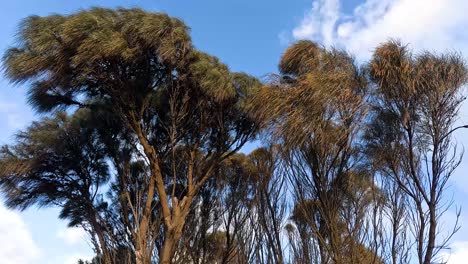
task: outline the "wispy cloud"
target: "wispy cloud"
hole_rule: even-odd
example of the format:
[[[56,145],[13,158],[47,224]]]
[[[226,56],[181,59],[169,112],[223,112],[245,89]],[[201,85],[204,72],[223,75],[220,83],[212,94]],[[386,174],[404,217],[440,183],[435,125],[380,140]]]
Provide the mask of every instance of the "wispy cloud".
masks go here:
[[[11,130],[15,130],[21,128],[25,125],[25,119],[22,115],[22,107],[19,107],[19,104],[13,102],[9,102],[2,100],[0,100],[0,118],[4,120],[3,124],[5,124],[7,129]]]
[[[456,242],[452,245],[450,254],[449,252],[443,254],[442,257],[446,262],[447,260],[447,264],[463,264],[467,263],[468,255],[468,242]]]
[[[57,233],[57,237],[63,240],[68,244],[71,245],[82,244],[83,242],[86,238],[86,233],[82,228],[76,227],[72,227],[74,228],[67,228],[63,230],[61,230]]]
[[[41,255],[40,250],[34,241],[29,230],[19,215],[19,214],[10,210],[6,209],[2,203],[0,203],[0,262],[6,264],[27,264],[38,263],[38,260]]]
[[[25,128],[30,122],[33,118],[33,112],[30,107],[27,106],[25,100],[24,95],[22,90],[17,89],[10,92],[0,91],[0,145],[7,143],[11,140],[12,135],[20,129]],[[3,89],[3,85],[7,86],[9,84],[5,84],[0,80],[0,85]]]
[[[440,51],[454,50],[459,51],[468,51],[468,31],[465,30],[468,25],[468,17],[465,13],[468,8],[468,1],[462,0],[367,0],[357,6],[350,12],[342,11],[342,1],[336,0],[317,0],[312,2],[312,8],[306,12],[301,23],[290,32],[294,39],[311,39],[316,40],[327,46],[335,46],[344,47],[355,54],[359,59],[367,59],[374,48],[380,43],[392,38],[401,39],[404,43],[408,43],[417,50],[424,49]]]
[[[336,33],[336,26],[339,21],[340,17],[340,11],[341,5],[339,0],[320,0],[318,1],[314,1],[312,5],[312,9],[306,14],[303,20],[300,25],[293,30],[293,37],[297,39],[310,38],[317,38],[326,45],[332,45],[336,41],[335,37]]]

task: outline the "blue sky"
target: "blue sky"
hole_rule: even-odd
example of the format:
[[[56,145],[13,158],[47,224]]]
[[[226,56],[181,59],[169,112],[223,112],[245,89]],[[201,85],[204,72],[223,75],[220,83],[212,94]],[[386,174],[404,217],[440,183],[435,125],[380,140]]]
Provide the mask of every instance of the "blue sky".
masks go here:
[[[377,44],[393,37],[411,45],[416,52],[423,49],[434,51],[459,51],[468,56],[468,31],[464,31],[468,26],[468,18],[464,13],[468,8],[468,1],[464,0],[298,0],[281,1],[277,0],[133,0],[99,0],[11,0],[3,1],[0,11],[0,52],[14,43],[14,37],[19,21],[30,15],[47,15],[53,13],[67,14],[93,6],[114,7],[141,7],[149,11],[161,11],[180,18],[190,25],[194,44],[200,49],[217,56],[235,71],[243,71],[259,77],[275,72],[280,55],[290,42],[304,38],[316,40],[327,46],[344,47],[356,55],[357,60],[365,61]],[[0,262],[8,264],[51,263],[75,263],[78,257],[87,257],[93,255],[78,229],[67,229],[64,222],[57,219],[58,209],[30,209],[20,213],[8,210],[0,203]],[[0,144],[9,143],[15,132],[37,117],[25,102],[25,87],[14,87],[0,76]],[[461,224],[466,226],[455,236],[450,264],[465,263],[468,256],[468,204],[463,204],[468,198],[468,179],[465,175],[468,170],[468,160],[466,157],[453,179],[447,195],[453,195],[457,205],[462,206]],[[456,134],[458,144],[468,146],[468,132],[461,131]],[[463,107],[459,123],[468,124],[468,107]],[[448,212],[444,225],[449,226],[453,222],[454,212]]]

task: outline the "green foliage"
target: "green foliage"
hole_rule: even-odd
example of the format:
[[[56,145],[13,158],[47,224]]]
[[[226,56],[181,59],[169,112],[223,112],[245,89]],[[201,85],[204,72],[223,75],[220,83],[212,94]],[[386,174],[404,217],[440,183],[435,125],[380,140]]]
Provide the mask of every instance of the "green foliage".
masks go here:
[[[29,17],[21,23],[16,47],[9,49],[4,56],[4,71],[11,82],[28,84],[29,103],[39,112],[49,113],[67,109],[75,112],[69,117],[62,113],[53,120],[46,119],[36,123],[18,139],[18,143],[5,148],[1,161],[4,168],[2,187],[7,194],[9,206],[25,208],[33,204],[62,206],[62,217],[72,219],[71,223],[84,225],[93,234],[98,234],[92,241],[97,252],[108,262],[117,250],[123,246],[136,251],[128,254],[150,261],[154,250],[151,246],[159,238],[160,213],[164,214],[164,239],[175,240],[173,228],[182,229],[193,198],[223,160],[230,157],[255,135],[257,124],[245,111],[245,102],[261,85],[259,81],[245,73],[234,73],[216,58],[195,49],[192,45],[187,26],[181,21],[161,13],[151,13],[138,9],[112,9],[94,8],[65,16]],[[52,161],[45,159],[43,151],[49,151],[55,155]],[[47,127],[48,122],[60,128],[57,132]],[[62,184],[69,184],[63,193],[57,193]],[[104,199],[101,184],[110,190]],[[86,212],[86,216],[79,218],[79,212]],[[47,130],[51,131],[43,137],[38,137]],[[189,200],[177,205],[176,200]],[[86,149],[87,144],[96,149]],[[74,198],[80,194],[82,200]],[[40,161],[48,164],[39,166]],[[116,202],[113,207],[108,201]],[[77,125],[69,127],[69,122]]]
[[[410,244],[400,224],[411,216],[420,263],[429,263],[438,251],[435,241],[443,190],[448,179],[460,162],[452,150],[451,132],[462,100],[461,88],[468,81],[468,71],[459,53],[438,55],[427,52],[415,55],[405,46],[395,40],[379,45],[366,69],[362,67],[344,50],[323,47],[312,41],[302,40],[291,45],[281,57],[278,74],[265,84],[245,73],[233,72],[217,58],[196,49],[192,44],[188,27],[180,20],[161,13],[152,13],[139,9],[116,9],[94,8],[69,15],[31,16],[20,24],[17,44],[4,53],[4,73],[13,83],[28,85],[28,101],[34,109],[47,115],[16,135],[15,142],[0,149],[0,188],[9,207],[23,210],[33,205],[61,207],[60,218],[67,219],[70,226],[81,226],[88,232],[97,256],[90,263],[143,263],[162,262],[284,263],[286,254],[296,263],[384,263],[386,255],[403,261],[408,256],[386,244],[391,240],[402,247]],[[255,138],[261,127],[271,147],[262,147],[247,154],[237,153],[246,142]],[[291,255],[284,252],[283,229],[290,240]],[[287,201],[294,203],[286,217]],[[386,222],[393,223],[392,230],[387,230]]]
[[[455,128],[459,108],[465,98],[462,93],[463,87],[468,80],[468,71],[462,57],[457,53],[437,54],[426,52],[414,55],[408,48],[397,41],[391,41],[378,46],[369,65],[370,79],[377,85],[372,104],[373,109],[369,125],[364,138],[369,160],[382,178],[382,182],[389,187],[383,190],[389,200],[393,216],[395,243],[413,243],[405,237],[408,219],[414,218],[410,221],[417,250],[418,263],[432,263],[448,241],[440,235],[440,216],[450,208],[451,203],[446,203],[443,197],[447,182],[461,161],[461,155],[457,155],[457,147],[451,140],[452,132],[462,127]],[[404,249],[398,248],[391,253],[393,258],[406,259]],[[459,229],[455,224],[449,238]]]
[[[348,128],[357,124],[363,115],[363,103],[366,93],[366,82],[364,73],[355,63],[352,57],[344,51],[333,49],[326,49],[313,42],[304,40],[296,43],[289,47],[283,55],[280,62],[281,75],[275,77],[268,88],[263,89],[257,95],[253,101],[252,111],[269,126],[273,129],[273,134],[279,137],[292,146],[304,144],[309,140],[311,135],[315,135],[316,139],[332,143],[342,139]],[[264,104],[265,100],[269,104]]]
[[[0,186],[7,198],[6,202],[8,206],[24,209],[33,204],[40,206],[62,205],[61,217],[69,219],[72,226],[76,225],[81,221],[84,207],[93,207],[93,192],[107,182],[109,178],[108,166],[105,161],[106,154],[103,145],[98,142],[92,129],[83,126],[78,118],[70,117],[59,111],[55,116],[35,122],[25,131],[19,133],[16,137],[18,144],[11,146],[4,146],[0,153]]]
[[[241,75],[230,75],[228,68],[213,57],[193,49],[187,27],[179,20],[160,13],[150,13],[137,9],[120,9],[114,10],[96,8],[68,16],[30,17],[23,21],[18,36],[18,46],[7,51],[4,57],[6,74],[14,82],[32,82],[29,98],[31,103],[38,111],[50,111],[57,107],[77,104],[76,95],[121,97],[122,103],[128,103],[122,98],[135,97],[136,103],[142,103],[143,98],[149,91],[157,86],[165,86],[174,78],[196,80],[196,84],[203,93],[217,101],[224,101],[236,95],[236,90],[244,89]]]

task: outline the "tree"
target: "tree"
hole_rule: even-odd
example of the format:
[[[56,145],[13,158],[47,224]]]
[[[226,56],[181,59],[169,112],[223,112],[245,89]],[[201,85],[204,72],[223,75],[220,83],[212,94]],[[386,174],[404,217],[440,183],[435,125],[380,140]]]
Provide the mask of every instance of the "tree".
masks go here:
[[[101,256],[107,261],[111,261],[111,247],[105,223],[100,214],[100,208],[105,207],[105,203],[100,195],[100,191],[108,181],[110,176],[106,162],[106,155],[104,146],[100,143],[94,130],[82,125],[79,116],[71,117],[62,112],[58,112],[54,116],[35,122],[25,131],[21,132],[16,136],[17,144],[13,146],[4,146],[0,152],[0,187],[5,194],[7,207],[24,209],[34,204],[41,206],[61,206],[60,218],[69,220],[69,226],[80,226],[88,231],[97,254]]]
[[[310,41],[298,41],[286,50],[280,62],[280,75],[273,78],[273,82],[254,97],[252,109],[265,123],[270,132],[281,144],[281,152],[286,174],[289,178],[296,204],[295,217],[301,240],[303,263],[317,262],[322,263],[348,263],[354,251],[354,245],[357,251],[365,236],[363,227],[366,203],[362,197],[366,197],[367,189],[372,183],[367,173],[359,168],[361,158],[357,146],[360,137],[358,132],[363,126],[363,121],[366,115],[366,104],[367,86],[364,72],[356,65],[352,57],[343,51],[332,49],[328,50]],[[318,248],[315,256],[309,249],[311,239]],[[297,223],[299,214],[303,216],[301,223]],[[360,183],[365,183],[363,189]],[[300,206],[309,204],[314,206]]]
[[[5,71],[9,79],[17,83],[29,83],[29,102],[38,112],[49,112],[59,109],[87,108],[92,110],[98,108],[116,115],[135,143],[137,150],[144,152],[138,158],[147,165],[148,170],[140,187],[145,189],[143,203],[139,203],[134,213],[136,229],[134,233],[136,263],[150,263],[153,255],[154,222],[160,219],[152,217],[155,199],[161,211],[161,218],[164,228],[164,241],[159,254],[159,263],[170,263],[182,233],[187,216],[199,191],[212,176],[220,162],[233,154],[252,138],[257,128],[255,122],[245,114],[243,101],[260,83],[254,78],[242,73],[231,73],[226,66],[213,57],[197,50],[192,45],[187,27],[179,20],[160,13],[150,13],[137,9],[120,9],[114,10],[96,8],[67,16],[55,15],[44,17],[33,16],[26,19],[20,27],[18,45],[8,50],[4,57]],[[183,164],[176,164],[177,148],[183,148]],[[183,186],[185,192],[176,192],[176,186]]]
[[[215,176],[202,189],[188,218],[181,245],[176,253],[175,262],[181,263],[283,263],[283,250],[281,238],[281,233],[286,211],[285,200],[285,178],[277,172],[278,160],[275,151],[271,148],[259,148],[247,155],[239,153],[234,155],[223,161],[222,165],[217,169]]]
[[[390,41],[379,46],[375,51],[369,66],[371,79],[376,85],[376,92],[373,102],[375,108],[373,121],[369,133],[368,140],[369,148],[373,153],[372,157],[382,173],[382,177],[390,177],[397,185],[399,192],[403,193],[408,206],[407,219],[411,220],[410,227],[415,235],[416,250],[418,262],[426,264],[433,263],[441,249],[445,248],[449,239],[458,228],[456,224],[452,233],[442,239],[440,235],[440,217],[452,204],[443,196],[447,182],[461,161],[461,156],[458,156],[456,147],[452,140],[452,134],[460,105],[464,99],[460,91],[467,81],[467,67],[459,54],[445,54],[439,55],[427,52],[414,56],[407,47],[396,41]]]
[[[280,168],[280,155],[279,150],[280,146],[273,146],[259,148],[251,152],[248,157],[255,184],[254,191],[254,211],[253,215],[255,215],[254,222],[258,225],[257,232],[259,232],[261,253],[257,262],[262,263],[273,263],[282,264],[286,262],[283,250],[282,233],[285,220],[287,205],[287,181]]]

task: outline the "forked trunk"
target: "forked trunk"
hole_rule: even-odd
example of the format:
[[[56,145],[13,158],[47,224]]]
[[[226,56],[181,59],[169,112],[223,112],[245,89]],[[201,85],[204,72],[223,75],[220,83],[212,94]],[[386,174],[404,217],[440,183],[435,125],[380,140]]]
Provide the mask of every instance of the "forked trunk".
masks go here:
[[[175,252],[177,248],[177,245],[181,237],[189,210],[191,205],[191,198],[185,196],[179,205],[177,198],[173,198],[173,209],[171,222],[169,226],[166,225],[165,238],[161,254],[159,264],[171,264],[174,257]]]

